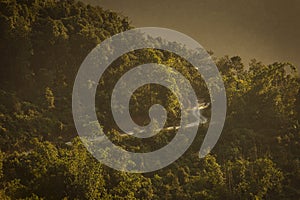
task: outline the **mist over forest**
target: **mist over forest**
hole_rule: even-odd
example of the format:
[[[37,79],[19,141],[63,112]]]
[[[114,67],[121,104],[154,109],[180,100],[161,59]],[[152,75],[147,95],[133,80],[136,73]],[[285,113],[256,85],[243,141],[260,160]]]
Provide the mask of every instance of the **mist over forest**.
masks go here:
[[[134,28],[129,18],[113,11],[72,0],[61,1],[51,0],[0,0],[0,125],[0,199],[210,199],[250,199],[295,200],[300,199],[300,79],[296,68],[292,63],[275,61],[267,65],[254,58],[248,65],[237,55],[218,57],[214,56],[213,52],[209,52],[222,76],[226,88],[227,104],[227,112],[225,124],[220,139],[208,155],[200,159],[198,155],[201,144],[208,128],[208,123],[199,125],[197,136],[187,151],[177,161],[162,169],[147,173],[128,173],[115,170],[106,166],[93,157],[87,150],[78,136],[72,116],[72,93],[74,81],[79,67],[89,52],[106,39],[114,35]],[[188,61],[173,53],[157,49],[141,49],[124,54],[111,64],[99,81],[96,97],[96,108],[98,121],[105,125],[105,133],[114,144],[134,152],[149,152],[168,144],[176,134],[176,130],[165,130],[154,137],[146,140],[125,136],[114,121],[109,107],[112,89],[122,75],[140,64],[149,63],[160,63],[177,70],[191,82],[200,102],[210,103],[210,97],[206,86],[201,76]],[[154,104],[162,104],[168,112],[167,126],[178,126],[180,120],[178,100],[168,89],[157,85],[145,85],[137,90],[130,102],[130,110],[133,120],[141,126],[149,123],[148,110]],[[203,114],[209,121],[211,107],[203,109]]]

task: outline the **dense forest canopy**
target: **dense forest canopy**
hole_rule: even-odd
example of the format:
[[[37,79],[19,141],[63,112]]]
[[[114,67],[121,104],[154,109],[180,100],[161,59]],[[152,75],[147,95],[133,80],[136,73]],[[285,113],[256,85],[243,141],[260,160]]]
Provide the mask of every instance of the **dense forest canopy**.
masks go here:
[[[292,64],[275,62],[269,66],[253,59],[246,67],[239,56],[214,58],[225,82],[228,104],[228,109],[225,126],[219,141],[210,154],[202,159],[198,159],[198,152],[207,129],[207,125],[200,126],[196,140],[184,155],[172,165],[158,171],[142,174],[133,174],[116,171],[98,162],[85,148],[77,136],[72,117],[71,100],[73,83],[78,69],[83,60],[94,47],[110,36],[132,28],[127,18],[111,11],[72,0],[64,1],[48,0],[44,1],[32,0],[0,0],[0,54],[1,58],[0,79],[0,199],[194,199],[300,199],[300,165],[300,81],[295,68]],[[164,145],[177,133],[171,132],[164,132],[146,141],[121,136],[120,131],[113,121],[108,107],[112,88],[118,79],[128,70],[140,64],[152,62],[165,64],[176,69],[192,82],[199,98],[206,102],[210,101],[206,86],[200,76],[187,61],[169,52],[153,49],[145,49],[127,53],[112,63],[99,82],[97,97],[97,114],[99,121],[106,124],[105,131],[113,142],[132,151],[151,151]],[[147,113],[150,106],[157,102],[168,109],[168,125],[178,125],[178,101],[170,91],[157,85],[146,86],[138,89],[131,101],[131,113],[136,122],[141,125],[148,123]],[[203,114],[209,118],[210,113],[208,108]]]

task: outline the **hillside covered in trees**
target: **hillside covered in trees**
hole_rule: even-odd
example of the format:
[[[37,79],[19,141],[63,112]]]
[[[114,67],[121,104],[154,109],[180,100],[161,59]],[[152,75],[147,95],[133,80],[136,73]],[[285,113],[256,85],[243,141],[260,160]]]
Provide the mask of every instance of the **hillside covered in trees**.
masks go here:
[[[142,174],[131,174],[114,170],[98,162],[85,148],[78,137],[72,117],[72,89],[76,74],[83,60],[94,47],[110,36],[133,28],[126,17],[111,11],[72,0],[63,1],[49,0],[44,1],[32,0],[0,0],[0,100],[0,199],[231,199],[300,199],[300,79],[293,64],[275,62],[269,65],[253,60],[246,66],[238,56],[230,57],[214,58],[225,83],[228,109],[225,125],[220,139],[211,153],[204,158],[199,159],[198,152],[207,129],[207,124],[199,126],[198,135],[190,148],[179,160],[165,168],[154,172]],[[97,116],[99,121],[106,125],[105,132],[114,143],[133,151],[144,152],[159,148],[168,143],[176,132],[163,132],[148,140],[137,140],[130,137],[124,137],[114,122],[109,108],[111,91],[120,77],[130,69],[143,63],[161,63],[176,69],[192,82],[199,99],[206,102],[210,101],[206,86],[201,77],[187,61],[169,52],[156,49],[145,49],[127,53],[114,61],[99,82],[96,99]],[[168,125],[178,125],[178,102],[168,89],[155,85],[147,85],[138,89],[131,101],[131,113],[136,122],[141,125],[148,123],[148,110],[151,105],[158,103],[168,109]],[[210,113],[209,107],[203,115],[209,119]]]

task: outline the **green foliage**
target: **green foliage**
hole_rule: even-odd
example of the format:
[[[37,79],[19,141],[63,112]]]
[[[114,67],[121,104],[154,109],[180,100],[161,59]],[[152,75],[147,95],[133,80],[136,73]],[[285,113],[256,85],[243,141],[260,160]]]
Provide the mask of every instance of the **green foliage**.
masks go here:
[[[49,109],[55,108],[54,102],[55,100],[53,93],[49,87],[47,87],[45,91],[45,96],[48,106]]]
[[[131,28],[127,18],[113,12],[74,1],[0,0],[0,55],[1,59],[0,78],[0,199],[232,199],[299,199],[300,165],[300,106],[300,82],[294,66],[289,63],[275,63],[268,65],[252,60],[248,67],[244,65],[238,56],[216,59],[217,66],[221,72],[225,83],[228,102],[228,112],[224,129],[220,139],[211,154],[202,159],[198,159],[198,151],[207,129],[206,125],[199,127],[197,138],[185,155],[170,166],[155,172],[144,174],[131,174],[115,171],[103,165],[90,155],[77,137],[73,122],[71,110],[71,97],[73,82],[79,66],[91,49],[110,36]],[[138,65],[151,62],[163,64],[176,69],[191,82],[200,100],[209,102],[209,96],[205,83],[195,69],[185,60],[169,52],[153,49],[143,49],[128,53],[115,60],[101,78],[97,89],[96,108],[98,119],[113,142],[132,151],[147,152],[160,148],[169,142],[174,136],[174,131],[163,132],[148,140],[138,140],[121,134],[112,117],[109,109],[111,92],[115,84],[124,73]],[[135,122],[141,125],[149,123],[148,111],[151,105],[158,103],[164,106],[168,112],[167,126],[177,126],[180,119],[179,104],[175,96],[167,89],[153,84],[140,87],[134,94],[130,102],[130,111]],[[203,113],[209,118],[210,110]],[[171,82],[176,81],[170,77]]]

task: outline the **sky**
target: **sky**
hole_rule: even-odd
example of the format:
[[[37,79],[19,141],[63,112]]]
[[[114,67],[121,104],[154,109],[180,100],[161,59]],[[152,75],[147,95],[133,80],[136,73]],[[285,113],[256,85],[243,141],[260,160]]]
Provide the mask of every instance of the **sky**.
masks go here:
[[[142,27],[151,26],[169,28],[179,31],[193,38],[197,41],[207,50],[212,50],[217,57],[226,55],[233,56],[239,55],[246,65],[253,58],[266,64],[270,64],[277,61],[282,62],[288,62],[292,63],[300,69],[300,0],[286,0],[288,1],[275,0],[172,0],[84,0],[85,2],[118,12],[124,16],[128,16],[131,22],[134,27]]]

